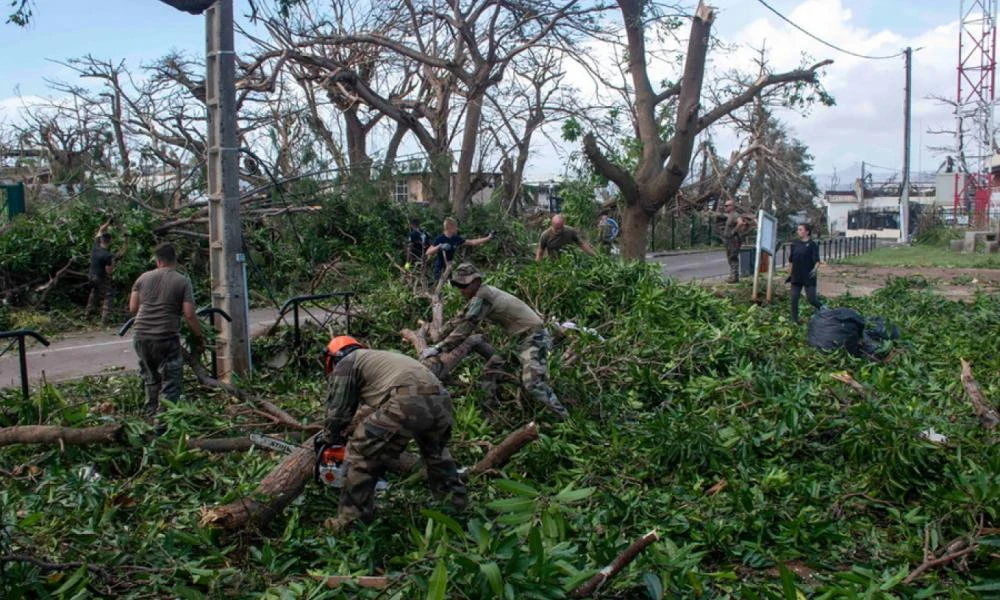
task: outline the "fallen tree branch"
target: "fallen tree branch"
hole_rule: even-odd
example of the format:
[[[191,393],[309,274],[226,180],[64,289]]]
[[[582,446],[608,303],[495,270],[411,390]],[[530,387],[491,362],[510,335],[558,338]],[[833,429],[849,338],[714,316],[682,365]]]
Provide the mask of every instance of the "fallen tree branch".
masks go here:
[[[613,577],[636,558],[639,554],[659,538],[658,532],[654,530],[646,534],[631,544],[609,564],[603,568],[589,580],[574,590],[569,596],[575,598],[582,598],[592,595],[604,583]]]
[[[346,583],[352,583],[363,588],[371,588],[382,589],[387,588],[390,584],[390,578],[386,576],[329,576],[316,574],[312,576],[317,580],[324,583],[327,587],[331,588],[339,586]]]
[[[37,425],[29,426],[16,426],[0,428],[0,447],[15,444],[56,444],[76,446],[111,442],[116,443],[122,439],[122,428],[121,424],[113,423],[93,427],[79,428]]]
[[[904,584],[910,584],[927,571],[933,568],[944,565],[969,554],[975,551],[978,547],[974,537],[971,541],[964,539],[957,540],[947,545],[944,550],[941,556],[932,558],[930,557],[925,558],[924,562],[908,574],[903,581]]]
[[[208,452],[218,453],[231,452],[243,452],[248,450],[253,447],[253,444],[247,436],[223,438],[197,438],[188,440],[187,445],[188,449],[199,449]]]
[[[484,457],[468,470],[470,475],[480,474],[499,467],[507,463],[513,455],[530,442],[538,439],[538,431],[536,423],[532,421],[507,436],[504,441],[490,449]]]
[[[1000,422],[1000,414],[991,406],[983,393],[977,381],[973,377],[970,364],[964,358],[959,361],[961,361],[961,381],[969,398],[975,409],[975,414],[980,420],[984,428],[988,430],[994,429]]]
[[[848,385],[853,390],[864,396],[868,396],[868,390],[864,385],[857,381],[847,372],[832,373],[830,378]]]
[[[322,428],[319,424],[304,425],[278,406],[267,400],[257,398],[233,385],[221,381],[211,376],[208,371],[201,363],[196,356],[182,349],[185,360],[191,368],[200,384],[208,388],[220,389],[244,402],[259,408],[277,423],[293,429],[308,431],[316,431]]]
[[[0,555],[0,564],[12,562],[25,562],[33,565],[43,571],[64,571],[75,570],[86,564],[87,569],[92,572],[99,573],[103,573],[103,569],[100,566],[88,564],[81,562],[55,563],[48,562],[29,555],[18,554]]]

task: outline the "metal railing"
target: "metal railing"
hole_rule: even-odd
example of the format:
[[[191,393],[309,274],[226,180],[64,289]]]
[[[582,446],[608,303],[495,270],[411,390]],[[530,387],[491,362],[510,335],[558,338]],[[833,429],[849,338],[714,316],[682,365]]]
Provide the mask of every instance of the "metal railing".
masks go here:
[[[816,241],[820,251],[820,260],[824,262],[864,254],[875,249],[877,245],[877,239],[874,234],[865,236],[844,237],[830,238]],[[782,242],[776,252],[775,261],[777,267],[787,266],[792,243]]]
[[[293,338],[294,344],[297,348],[300,343],[300,321],[299,317],[300,305],[309,302],[316,302],[338,297],[342,298],[342,304],[344,308],[345,320],[345,334],[350,332],[350,298],[356,294],[352,291],[343,291],[330,293],[296,296],[291,298],[286,301],[279,310],[278,319],[280,320],[290,309],[293,314]],[[321,325],[325,323],[328,319],[321,321]]]
[[[199,317],[206,316],[219,315],[227,321],[231,322],[231,317],[223,309],[215,307],[206,307],[195,311]],[[210,349],[211,361],[211,373],[214,378],[218,378],[217,367],[217,352],[213,345]],[[119,330],[117,335],[123,337],[129,330],[133,326],[135,321],[135,316],[127,320]],[[210,320],[215,331],[215,324],[214,319]]]
[[[29,400],[29,388],[26,356],[25,337],[31,337],[46,347],[50,345],[49,341],[36,331],[22,329],[12,331],[0,332],[0,339],[4,339],[17,338],[19,361],[19,370],[20,374],[22,395],[25,400]],[[0,353],[2,355],[6,350]]]

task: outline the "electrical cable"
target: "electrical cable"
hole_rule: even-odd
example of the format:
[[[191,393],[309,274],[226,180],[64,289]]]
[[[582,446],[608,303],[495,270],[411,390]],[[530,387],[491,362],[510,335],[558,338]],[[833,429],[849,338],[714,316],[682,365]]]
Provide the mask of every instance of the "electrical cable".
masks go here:
[[[801,27],[789,19],[772,7],[764,0],[758,0],[758,2],[787,23],[815,40],[833,49],[846,54],[860,58],[879,60],[896,58],[905,54],[905,51],[901,51],[895,54],[891,55],[878,56],[866,55],[850,51],[835,45],[822,39]]]

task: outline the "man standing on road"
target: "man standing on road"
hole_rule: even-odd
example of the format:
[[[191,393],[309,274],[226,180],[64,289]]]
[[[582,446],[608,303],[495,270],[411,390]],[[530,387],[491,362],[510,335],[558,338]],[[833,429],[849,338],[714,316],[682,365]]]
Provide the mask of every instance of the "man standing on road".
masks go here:
[[[734,201],[730,199],[725,202],[724,207],[726,218],[723,234],[726,251],[726,256],[730,272],[726,283],[737,283],[739,279],[739,256],[744,234],[749,226],[748,220],[737,212]]]
[[[139,360],[139,368],[145,384],[146,414],[152,417],[160,412],[159,399],[161,390],[165,398],[175,402],[181,398],[183,361],[179,336],[181,315],[194,333],[195,346],[194,353],[199,356],[204,350],[204,338],[196,313],[192,285],[189,279],[176,271],[176,251],[171,243],[162,243],[155,250],[156,268],[140,275],[133,285],[129,301],[129,310],[136,316],[133,328],[134,348]]]
[[[451,277],[451,285],[459,289],[462,295],[468,302],[464,315],[453,322],[451,332],[441,341],[425,349],[419,357],[423,360],[447,352],[460,344],[476,330],[481,321],[488,320],[500,325],[508,335],[519,339],[518,357],[522,368],[521,378],[523,386],[530,396],[556,413],[561,420],[567,419],[568,414],[547,382],[547,358],[552,346],[551,337],[542,319],[534,309],[518,298],[495,287],[482,284],[482,274],[472,264],[464,263],[456,268]],[[486,364],[488,368],[497,362],[492,359]]]
[[[555,214],[551,220],[551,226],[541,234],[534,261],[539,262],[545,254],[553,258],[558,257],[565,247],[571,244],[577,244],[582,251],[591,256],[595,256],[592,248],[579,234],[574,228],[565,226],[565,218],[560,214]]]
[[[108,222],[101,225],[96,235],[91,255],[88,277],[90,288],[90,292],[84,317],[88,319],[97,312],[98,304],[101,304],[101,322],[102,326],[108,325],[110,321],[113,296],[113,289],[111,285],[110,276],[113,271],[113,257],[109,250],[111,235],[107,232]]]
[[[412,358],[395,352],[368,350],[351,336],[336,336],[324,349],[329,386],[326,401],[326,418],[324,430],[318,438],[317,447],[319,455],[325,445],[347,445],[347,468],[337,516],[326,520],[323,525],[336,532],[343,531],[359,518],[367,521],[373,517],[375,486],[390,461],[399,456],[411,438],[416,440],[427,472],[427,479],[433,493],[440,497],[449,496],[456,509],[463,510],[467,502],[466,489],[458,474],[456,465],[447,448],[452,428],[452,404],[450,396],[440,382],[428,369]],[[346,431],[361,405],[372,412],[351,431]]]

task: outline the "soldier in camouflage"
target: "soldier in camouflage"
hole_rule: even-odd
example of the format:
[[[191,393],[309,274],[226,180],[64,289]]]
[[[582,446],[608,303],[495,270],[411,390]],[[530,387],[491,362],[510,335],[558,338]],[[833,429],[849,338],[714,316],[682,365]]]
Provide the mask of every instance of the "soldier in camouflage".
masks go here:
[[[463,509],[467,503],[466,489],[458,474],[456,465],[447,448],[452,428],[452,405],[450,396],[435,376],[416,360],[398,353],[366,349],[356,340],[348,336],[337,336],[326,347],[326,364],[329,385],[326,401],[326,419],[321,441],[331,445],[347,445],[347,468],[337,516],[326,521],[323,525],[335,531],[342,531],[358,519],[369,520],[373,517],[375,485],[391,460],[399,456],[411,438],[416,440],[426,468],[428,482],[435,497],[449,497],[456,508]],[[346,430],[361,407],[371,411],[351,432]]]
[[[739,255],[742,244],[742,237],[749,226],[748,220],[737,212],[734,201],[730,199],[726,201],[724,207],[726,218],[723,234],[726,250],[726,256],[730,272],[727,283],[737,283],[739,279]]]
[[[561,419],[568,418],[568,413],[546,381],[547,375],[546,359],[551,350],[552,340],[543,320],[534,309],[513,295],[494,287],[482,283],[482,274],[470,263],[462,263],[452,273],[450,284],[460,289],[463,296],[469,301],[464,314],[451,322],[453,327],[445,339],[421,352],[421,359],[426,359],[451,350],[467,339],[477,328],[481,321],[488,320],[502,326],[506,333],[520,339],[518,356],[522,369],[521,378],[523,386],[530,396],[552,410]],[[496,366],[497,362],[492,359],[487,363],[487,369]]]

